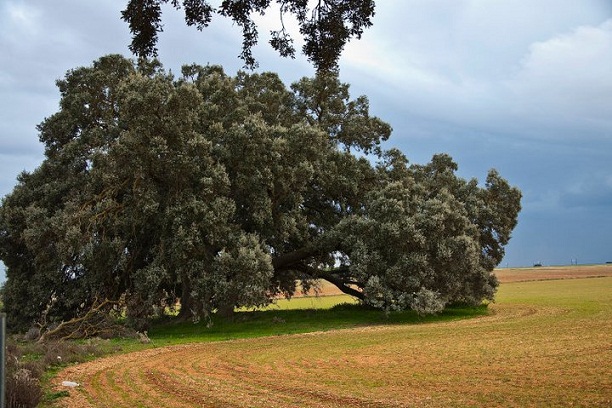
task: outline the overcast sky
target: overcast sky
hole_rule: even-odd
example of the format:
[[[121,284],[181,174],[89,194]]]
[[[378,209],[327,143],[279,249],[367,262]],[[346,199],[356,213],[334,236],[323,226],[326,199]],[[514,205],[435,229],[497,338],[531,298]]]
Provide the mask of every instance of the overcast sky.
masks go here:
[[[377,6],[372,28],[347,46],[340,61],[341,79],[351,84],[352,95],[368,95],[372,112],[391,124],[395,129],[388,145],[400,148],[413,163],[426,163],[434,153],[447,152],[459,163],[461,177],[484,179],[489,168],[498,168],[500,174],[523,191],[523,210],[501,266],[526,266],[536,264],[601,263],[612,260],[612,0],[395,0],[380,1]],[[104,54],[119,53],[128,56],[129,31],[119,17],[128,0],[85,1],[81,0],[0,0],[0,197],[10,193],[21,170],[31,171],[43,161],[43,152],[35,126],[58,109],[59,94],[54,83],[70,69],[87,65]],[[217,18],[203,33],[185,26],[180,13],[165,8],[165,31],[160,34],[159,57],[166,68],[177,72],[183,63],[220,64],[231,74],[241,69],[239,28]],[[262,71],[277,71],[287,84],[315,73],[304,58],[282,60],[265,44],[266,32],[278,26],[277,13],[259,19],[263,43],[254,50]]]

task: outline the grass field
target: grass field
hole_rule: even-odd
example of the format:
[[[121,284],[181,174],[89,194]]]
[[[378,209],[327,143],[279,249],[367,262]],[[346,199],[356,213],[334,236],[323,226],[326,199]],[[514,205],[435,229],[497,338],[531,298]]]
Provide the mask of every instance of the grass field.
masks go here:
[[[295,299],[288,304],[278,306],[273,325],[265,318],[252,318],[233,333],[219,329],[219,337],[200,338],[203,342],[156,348],[102,359],[66,369],[56,377],[57,384],[63,380],[77,381],[83,385],[57,402],[66,407],[439,407],[478,407],[483,406],[516,407],[612,406],[612,278],[610,265],[601,278],[544,280],[502,283],[496,301],[485,316],[474,310],[472,318],[451,313],[438,320],[421,321],[406,313],[387,322],[379,313],[353,320],[338,330],[331,330],[340,318],[355,315],[349,306],[331,312],[287,310],[302,302],[320,301],[312,298]],[[157,345],[197,340],[198,333],[167,327],[151,337]],[[249,331],[261,335],[319,330],[311,333],[248,338]],[[308,313],[314,316],[299,329],[300,320],[309,320]],[[224,337],[235,340],[210,342]]]

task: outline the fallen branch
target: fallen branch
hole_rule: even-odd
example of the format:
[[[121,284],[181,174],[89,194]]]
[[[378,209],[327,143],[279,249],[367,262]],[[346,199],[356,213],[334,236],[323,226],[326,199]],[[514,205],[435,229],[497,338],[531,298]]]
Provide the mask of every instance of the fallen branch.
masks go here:
[[[120,301],[112,301],[107,299],[100,301],[96,298],[88,311],[83,315],[61,323],[53,329],[45,331],[41,336],[38,341],[40,343],[53,339],[67,340],[72,339],[78,339],[96,337],[112,337],[118,334],[125,334],[126,330],[123,326],[116,323],[110,314],[111,308],[120,305]]]

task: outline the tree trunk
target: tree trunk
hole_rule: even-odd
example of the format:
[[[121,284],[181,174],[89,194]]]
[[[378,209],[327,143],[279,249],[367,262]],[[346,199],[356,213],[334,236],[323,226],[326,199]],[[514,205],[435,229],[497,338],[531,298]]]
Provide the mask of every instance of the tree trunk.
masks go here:
[[[188,280],[183,277],[180,300],[180,308],[178,316],[179,320],[187,320],[191,319],[195,316],[199,315],[202,311],[202,303],[191,295],[192,289],[190,284]]]
[[[233,321],[235,312],[235,307],[234,302],[230,301],[226,301],[228,302],[223,302],[218,308],[217,312],[222,318],[226,320]]]

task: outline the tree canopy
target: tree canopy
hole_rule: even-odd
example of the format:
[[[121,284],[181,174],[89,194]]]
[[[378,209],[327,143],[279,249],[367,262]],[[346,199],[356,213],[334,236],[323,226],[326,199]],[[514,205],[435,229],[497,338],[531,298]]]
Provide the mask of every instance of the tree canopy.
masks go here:
[[[259,34],[255,23],[252,18],[253,13],[262,15],[273,8],[274,2],[278,5],[280,14],[279,29],[271,31],[270,45],[284,57],[295,57],[295,49],[293,39],[286,28],[283,18],[287,15],[291,15],[298,21],[300,34],[304,37],[303,53],[314,65],[318,71],[329,71],[335,68],[341,52],[348,41],[354,37],[359,39],[365,29],[372,25],[371,19],[374,15],[375,5],[374,0],[320,0],[313,2],[306,0],[224,0],[216,9],[206,0],[130,0],[122,14],[123,20],[127,22],[133,35],[130,50],[139,57],[154,57],[157,53],[158,32],[163,31],[162,16],[162,5],[169,3],[175,8],[184,10],[186,25],[194,26],[200,31],[207,27],[215,14],[229,18],[242,29],[243,39],[241,56],[247,68],[257,67],[257,62],[252,53],[252,47],[258,43]]]
[[[45,147],[45,160],[34,172],[21,174],[14,190],[2,200],[0,211],[0,257],[8,268],[3,300],[12,326],[24,328],[43,313],[50,319],[65,320],[83,313],[100,299],[123,300],[131,324],[143,328],[151,316],[180,299],[182,316],[206,317],[214,312],[229,313],[236,307],[264,306],[280,295],[295,295],[298,280],[307,288],[323,278],[365,303],[386,310],[414,309],[421,313],[436,313],[455,301],[476,304],[493,297],[498,283],[491,271],[501,261],[520,209],[520,192],[491,169],[484,184],[456,176],[457,165],[447,154],[436,155],[427,165],[410,164],[401,151],[381,148],[392,132],[390,125],[370,115],[367,97],[350,98],[349,89],[332,72],[300,80],[287,88],[274,73],[227,75],[220,66],[188,65],[177,79],[154,61],[138,65],[116,54],[97,59],[92,66],[74,69],[57,83],[61,94],[60,110],[39,125],[40,139]]]

